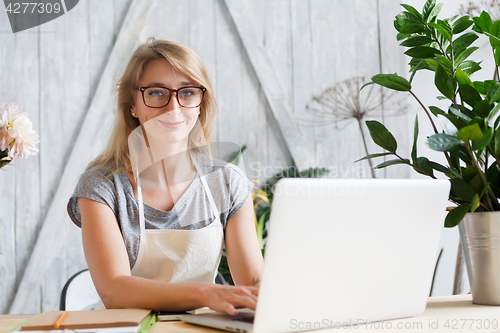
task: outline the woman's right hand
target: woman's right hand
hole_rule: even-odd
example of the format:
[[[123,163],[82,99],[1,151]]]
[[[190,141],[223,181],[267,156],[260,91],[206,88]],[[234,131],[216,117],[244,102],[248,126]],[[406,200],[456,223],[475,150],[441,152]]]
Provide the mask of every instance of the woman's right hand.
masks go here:
[[[227,313],[231,315],[236,315],[238,312],[236,308],[248,308],[254,310],[256,309],[258,290],[256,287],[248,286],[235,286],[212,284],[207,284],[203,294],[205,304],[214,311]]]

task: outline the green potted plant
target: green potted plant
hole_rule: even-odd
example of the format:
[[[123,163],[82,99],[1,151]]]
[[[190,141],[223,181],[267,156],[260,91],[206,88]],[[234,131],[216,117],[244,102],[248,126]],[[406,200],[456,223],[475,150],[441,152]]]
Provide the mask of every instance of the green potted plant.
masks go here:
[[[396,157],[375,166],[380,169],[395,164],[407,164],[420,174],[435,178],[437,173],[442,173],[450,179],[451,187],[449,198],[457,207],[451,210],[444,221],[447,228],[459,225],[474,303],[500,305],[500,254],[498,236],[500,232],[500,131],[498,112],[500,108],[500,86],[498,71],[500,64],[500,21],[494,22],[485,10],[478,17],[458,16],[442,20],[437,18],[443,4],[436,4],[436,0],[427,0],[421,12],[406,4],[401,5],[405,10],[396,16],[394,23],[400,45],[408,48],[405,53],[410,57],[410,80],[396,74],[381,74],[373,76],[371,84],[377,84],[390,89],[409,93],[416,99],[425,112],[435,132],[427,138],[426,144],[432,149],[444,153],[448,165],[440,164],[418,155],[417,138],[419,133],[418,118],[415,119],[413,146],[410,159],[400,156],[397,151],[397,141],[384,125],[376,121],[366,121],[373,142],[387,151],[382,153],[369,155],[361,159],[368,159],[384,156]],[[446,110],[434,106],[426,107],[412,91],[412,81],[416,73],[422,69],[434,72],[434,85],[441,94],[438,98],[450,102]],[[481,62],[469,59],[478,48],[472,44],[479,38],[488,38],[495,64],[494,80],[472,81],[472,75],[481,69]]]

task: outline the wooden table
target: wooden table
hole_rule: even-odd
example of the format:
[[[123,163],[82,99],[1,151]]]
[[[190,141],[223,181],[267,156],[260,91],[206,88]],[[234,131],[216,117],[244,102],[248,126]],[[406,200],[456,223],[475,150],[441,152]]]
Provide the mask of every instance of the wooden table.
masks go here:
[[[420,316],[409,318],[371,323],[367,325],[358,327],[357,332],[479,332],[483,333],[496,332],[500,332],[500,306],[485,306],[473,304],[470,295],[458,295],[452,296],[433,297],[429,298],[425,312]],[[172,332],[178,333],[213,332],[219,332],[221,331],[196,326],[180,322],[158,322],[150,330],[151,333]],[[0,315],[0,333],[5,333],[32,316],[29,315]],[[345,327],[339,331],[356,330],[355,326],[351,327]]]

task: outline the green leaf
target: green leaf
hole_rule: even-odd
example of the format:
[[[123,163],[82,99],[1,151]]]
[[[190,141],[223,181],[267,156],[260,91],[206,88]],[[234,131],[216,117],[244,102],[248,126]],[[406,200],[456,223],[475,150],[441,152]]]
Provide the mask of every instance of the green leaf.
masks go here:
[[[497,117],[495,121],[494,126],[493,128],[496,129],[500,128],[499,126],[500,122],[500,117]]]
[[[412,160],[413,164],[416,164],[417,162],[417,142],[419,130],[418,120],[418,116],[417,114],[415,118],[414,129],[414,134],[413,145],[411,155]]]
[[[407,51],[403,53],[411,57],[420,58],[432,58],[437,53],[439,55],[440,51],[432,47],[424,46],[417,46],[407,50]]]
[[[479,38],[474,32],[471,32],[464,34],[456,39],[452,44],[453,46],[453,50],[455,58],[457,57],[469,47],[473,42]]]
[[[413,34],[405,33],[398,33],[396,37],[397,39],[397,41],[399,41],[407,38],[411,36]],[[398,31],[400,30],[398,29],[397,29]]]
[[[423,61],[425,61],[429,67],[429,68],[431,71],[435,72],[438,66],[438,62],[434,59],[423,59]]]
[[[450,197],[453,200],[461,203],[464,202],[468,202],[468,203],[472,202],[474,196],[476,192],[465,180],[459,177],[454,178],[450,179],[451,184]]]
[[[444,166],[435,162],[429,161],[429,165],[435,170],[443,173],[447,175],[452,176],[459,177],[460,175],[454,170],[450,168]]]
[[[434,0],[427,0],[425,4],[424,5],[422,12],[423,16],[422,14],[424,20],[427,21],[428,18],[436,4],[436,1]]]
[[[465,72],[458,68],[457,68],[455,72],[455,76],[459,85],[463,85],[463,84],[471,86],[473,86],[473,84],[469,77]]]
[[[463,145],[463,141],[454,136],[442,133],[438,133],[429,137],[426,142],[429,147],[434,150],[443,152],[450,151],[462,145]]]
[[[263,235],[265,223],[266,213],[265,213],[260,216],[260,217],[257,224],[257,229],[256,229],[258,241],[261,249],[263,248]]]
[[[470,208],[470,204],[468,203],[464,203],[451,210],[447,215],[445,219],[445,227],[450,228],[450,227],[454,227],[460,223],[463,219],[469,210]]]
[[[438,59],[440,63],[444,65],[449,69],[449,73],[451,74],[451,70],[453,69],[452,62],[447,58],[439,54],[435,54],[436,58]]]
[[[454,106],[450,106],[449,109],[450,113],[451,113],[468,123],[472,120],[472,117],[468,117],[470,116],[464,114],[459,108],[458,110],[458,105],[452,105]]]
[[[500,128],[499,128],[495,130],[494,147],[493,146],[496,156],[500,155]]]
[[[441,3],[437,3],[439,4],[436,4],[430,13],[426,21],[429,22],[433,22],[437,17],[438,16],[443,4]]]
[[[399,25],[402,27],[408,24],[413,24],[417,23],[419,24],[423,24],[422,20],[421,20],[417,17],[413,15],[408,12],[400,12],[395,18]]]
[[[359,90],[360,91],[365,88],[365,87],[376,83],[372,81],[373,82],[369,82],[363,85]]]
[[[434,114],[433,115],[437,117],[439,114],[443,115],[447,114],[445,112],[437,107],[433,106],[431,106],[429,107],[430,111]]]
[[[450,150],[450,157],[453,156],[454,156],[467,163],[472,163],[471,157],[470,156],[465,148],[465,146],[461,145],[463,146],[458,146],[457,148]],[[458,169],[460,168],[460,165],[458,164],[454,164],[454,167]]]
[[[487,91],[485,87],[485,83],[481,81],[474,81],[473,84],[474,84],[474,88],[482,95],[486,95]]]
[[[476,123],[473,124],[462,128],[458,131],[457,136],[458,138],[464,141],[479,140],[483,138],[483,134],[478,124]]]
[[[399,27],[399,28],[395,26],[397,30],[401,33],[406,34],[421,33],[426,32],[426,28],[423,24],[413,23],[414,24],[409,24]]]
[[[408,38],[400,44],[401,46],[410,47],[419,46],[427,44],[432,42],[432,39],[426,36],[416,36],[414,37],[410,37]]]
[[[485,35],[489,37],[490,45],[493,47],[491,48],[500,47],[500,38],[488,32],[484,32]]]
[[[423,18],[421,14],[413,7],[409,5],[405,4],[401,4],[401,6],[405,8],[409,13],[416,17],[420,20],[424,19]]]
[[[488,90],[487,95],[488,100],[492,103],[494,102],[498,102],[498,100],[500,97],[500,82],[496,81],[495,81]]]
[[[452,28],[452,33],[455,35],[460,33],[464,31],[472,25],[473,23],[469,16],[463,16],[453,23]]]
[[[355,161],[353,162],[355,163],[364,160],[378,157],[390,155],[394,155],[393,154],[392,152],[387,152],[385,153],[381,153],[371,154],[364,157]]]
[[[489,32],[490,28],[492,24],[492,20],[490,16],[484,9],[479,17],[474,17],[473,20],[475,24],[475,28],[476,27],[482,32]]]
[[[453,114],[452,113],[448,113],[448,114],[441,115],[446,118],[458,129],[459,129],[466,126],[467,124],[461,119],[457,117]],[[445,134],[449,134],[451,133],[447,133]]]
[[[497,164],[496,163],[492,163],[492,164],[487,170],[485,174],[487,180],[490,185],[490,187],[493,191],[497,197],[497,198],[500,197],[500,170]]]
[[[479,151],[485,148],[489,145],[492,140],[494,135],[494,131],[493,128],[489,127],[481,134],[483,135],[481,139],[472,142],[472,150],[477,151]]]
[[[445,96],[449,99],[451,100],[453,99],[454,91],[455,90],[453,86],[451,78],[447,75],[445,70],[441,65],[437,68],[435,76],[435,84],[439,91]]]
[[[477,71],[481,69],[480,63],[478,63],[474,61],[464,61],[457,67],[462,70],[469,76],[471,75]]]
[[[465,102],[472,107],[481,101],[482,99],[480,95],[476,90],[475,88],[469,85],[465,84],[461,84],[459,87],[459,92],[462,99]]]
[[[416,172],[432,177],[434,177],[432,165],[431,167],[430,162],[426,157],[418,157],[417,159],[417,163],[416,163],[418,166],[422,171],[415,169]]]
[[[474,196],[474,197],[471,203],[470,210],[472,212],[474,212],[479,206],[479,197],[477,193]]]
[[[411,71],[411,75],[409,81],[410,85],[417,71],[422,69],[426,69],[429,67],[425,59],[422,59]]]
[[[488,98],[477,103],[474,106],[472,111],[479,116],[483,118],[485,118],[489,115],[491,108],[491,106],[488,100]]]
[[[443,129],[444,133],[449,135],[456,136],[456,135],[458,132],[458,130],[455,124],[451,121],[444,115],[439,114],[438,116],[437,114],[437,118]]]
[[[394,159],[396,160],[392,160],[386,161],[374,167],[374,169],[379,169],[384,168],[391,165],[402,164],[410,164],[410,161],[407,159],[402,159],[404,160],[398,159]]]
[[[476,116],[474,116],[471,121],[468,125],[471,125],[476,124],[480,127],[481,131],[485,131],[488,126],[487,120],[484,118]]]
[[[377,121],[365,121],[366,124],[369,130],[371,136],[373,140],[376,144],[390,152],[395,153],[397,147],[397,143],[393,135],[387,129],[384,125]]]
[[[498,39],[500,36],[500,23],[499,21],[495,21],[490,28],[489,33],[495,37],[490,37],[490,44],[493,48],[500,46],[500,39]]]
[[[478,47],[472,47],[468,48],[459,54],[455,59],[455,66],[459,65],[469,57],[472,53],[478,49]]]
[[[429,23],[428,25],[432,27],[438,31],[448,42],[451,42],[451,30],[447,25],[442,23],[444,21],[438,20],[438,23]]]
[[[488,117],[488,121],[491,121],[496,115],[500,109],[500,103],[497,103],[494,107],[490,112],[489,116]]]
[[[387,88],[399,91],[410,91],[411,89],[411,85],[405,78],[401,77],[396,74],[378,74],[372,77],[372,81],[378,84]]]

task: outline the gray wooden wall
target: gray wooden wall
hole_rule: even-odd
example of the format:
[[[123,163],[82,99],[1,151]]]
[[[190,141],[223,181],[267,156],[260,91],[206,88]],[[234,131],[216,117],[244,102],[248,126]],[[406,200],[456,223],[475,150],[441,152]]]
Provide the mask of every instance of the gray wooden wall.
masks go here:
[[[17,101],[30,114],[35,129],[40,135],[39,154],[26,160],[18,160],[0,172],[0,313],[35,313],[58,308],[60,290],[68,277],[86,266],[82,251],[80,230],[71,223],[66,213],[66,204],[78,176],[87,164],[102,148],[107,139],[114,112],[114,85],[134,48],[150,36],[178,41],[188,45],[200,54],[210,72],[218,98],[217,140],[249,146],[244,158],[249,178],[263,180],[300,159],[299,167],[307,165],[330,168],[336,177],[370,177],[367,163],[351,163],[364,155],[357,123],[318,117],[305,111],[313,95],[319,94],[326,88],[354,76],[369,76],[381,72],[404,72],[404,60],[396,42],[392,20],[400,10],[399,1],[389,0],[140,0],[81,0],[75,8],[60,18],[35,28],[14,34],[10,30],[6,12],[0,7],[0,102]],[[384,118],[402,144],[402,153],[408,152],[408,116]],[[408,177],[409,169],[396,167],[378,174],[382,177]],[[372,144],[368,144],[371,153],[381,151]],[[303,140],[304,146],[292,144],[295,140]]]

